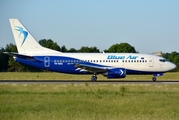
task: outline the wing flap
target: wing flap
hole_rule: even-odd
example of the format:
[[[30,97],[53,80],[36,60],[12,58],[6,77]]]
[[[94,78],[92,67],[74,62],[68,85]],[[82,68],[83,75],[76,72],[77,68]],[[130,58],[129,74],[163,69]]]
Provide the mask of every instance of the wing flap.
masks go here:
[[[92,65],[82,64],[76,64],[74,65],[78,68],[76,70],[84,71],[88,71],[94,73],[103,73],[107,71],[108,67],[104,67]]]

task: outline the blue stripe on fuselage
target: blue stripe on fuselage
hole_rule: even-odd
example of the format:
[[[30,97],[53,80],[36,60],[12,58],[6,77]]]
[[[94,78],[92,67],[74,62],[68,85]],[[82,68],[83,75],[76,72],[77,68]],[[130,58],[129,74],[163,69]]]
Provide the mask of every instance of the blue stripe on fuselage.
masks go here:
[[[32,60],[21,58],[16,58],[16,61],[24,64],[32,66],[38,68],[47,70],[45,69],[47,69],[51,71],[64,73],[77,74],[89,74],[89,72],[82,71],[78,70],[75,70],[78,68],[73,65],[75,64],[74,61],[76,61],[76,63],[89,65],[101,67],[109,67],[111,66],[106,66],[102,65],[89,62],[86,62],[79,59],[69,57],[59,56],[48,56],[50,59],[50,65],[49,67],[45,67],[44,62],[38,62],[40,61],[44,61],[44,57],[46,56],[33,56],[39,60],[39,61]],[[136,70],[126,69],[126,74],[158,74],[158,72],[142,71]]]
[[[89,62],[86,62],[79,59],[69,57],[59,56],[48,56],[50,58],[49,67],[45,67],[44,62],[37,62],[31,61],[24,59],[20,58],[16,58],[16,61],[24,64],[32,66],[43,69],[47,69],[51,71],[59,72],[63,73],[80,74],[87,74],[88,72],[77,70],[76,71],[77,67],[74,66],[75,63],[82,64],[91,65],[101,67],[109,67],[111,66],[106,66],[102,65]],[[40,61],[44,61],[44,59],[46,56],[33,56]],[[75,61],[77,62],[74,62]]]

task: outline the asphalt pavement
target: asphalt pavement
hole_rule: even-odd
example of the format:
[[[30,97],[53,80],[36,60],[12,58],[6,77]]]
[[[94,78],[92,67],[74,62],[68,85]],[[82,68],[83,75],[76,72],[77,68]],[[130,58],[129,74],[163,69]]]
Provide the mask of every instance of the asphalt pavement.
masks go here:
[[[118,80],[112,81],[100,80],[95,82],[87,80],[0,80],[0,84],[73,84],[71,83],[76,84],[86,84],[84,83],[92,84],[179,84],[179,80],[175,80],[169,81],[165,80],[161,81],[162,80],[158,81],[155,81],[155,82],[147,80],[137,80],[139,81],[135,80],[136,81],[132,80],[120,80],[116,81]]]

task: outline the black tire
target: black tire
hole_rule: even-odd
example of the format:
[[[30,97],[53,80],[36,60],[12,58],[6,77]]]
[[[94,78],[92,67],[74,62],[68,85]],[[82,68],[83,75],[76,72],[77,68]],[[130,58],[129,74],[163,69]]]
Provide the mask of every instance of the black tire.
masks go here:
[[[91,81],[95,81],[93,82],[97,81],[97,77],[96,76],[92,76],[91,79]]]
[[[155,78],[157,77],[154,77],[152,79],[154,83],[157,79]]]

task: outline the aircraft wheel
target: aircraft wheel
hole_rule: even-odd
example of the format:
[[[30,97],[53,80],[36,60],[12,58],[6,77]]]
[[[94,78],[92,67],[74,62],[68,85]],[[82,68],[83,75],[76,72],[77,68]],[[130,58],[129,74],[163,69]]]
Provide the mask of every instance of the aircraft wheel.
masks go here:
[[[154,77],[151,79],[155,82],[157,80],[156,77]]]
[[[91,79],[91,81],[97,81],[97,76],[92,76]]]

